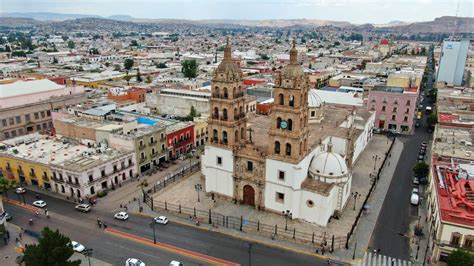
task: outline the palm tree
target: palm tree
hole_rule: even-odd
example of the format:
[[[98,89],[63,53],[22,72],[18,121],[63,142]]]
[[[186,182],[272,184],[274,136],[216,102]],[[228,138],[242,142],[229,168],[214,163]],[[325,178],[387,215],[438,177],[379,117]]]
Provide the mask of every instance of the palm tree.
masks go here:
[[[0,192],[6,196],[8,199],[8,189],[13,188],[16,186],[16,180],[12,179],[8,179],[5,177],[1,177],[0,180]]]

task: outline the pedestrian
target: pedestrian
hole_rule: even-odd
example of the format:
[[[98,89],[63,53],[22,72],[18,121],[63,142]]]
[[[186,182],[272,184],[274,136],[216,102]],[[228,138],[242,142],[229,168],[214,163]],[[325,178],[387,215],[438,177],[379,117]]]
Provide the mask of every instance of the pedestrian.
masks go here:
[[[45,216],[48,212],[48,209],[46,207],[44,210]]]
[[[124,205],[120,204],[120,208],[123,208],[123,206]]]
[[[100,229],[102,227],[102,223],[103,222],[99,221],[98,226]]]
[[[124,207],[126,212],[127,210],[128,212],[128,206],[126,205]]]
[[[105,230],[106,228],[107,230],[107,225],[105,221],[104,221],[103,225]]]

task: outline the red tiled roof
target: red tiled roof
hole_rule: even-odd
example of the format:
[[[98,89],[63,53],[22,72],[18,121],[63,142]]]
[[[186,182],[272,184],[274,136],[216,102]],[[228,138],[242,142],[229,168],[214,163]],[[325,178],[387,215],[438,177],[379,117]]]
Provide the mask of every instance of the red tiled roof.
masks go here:
[[[433,180],[436,184],[437,192],[437,196],[439,204],[440,217],[442,221],[470,226],[474,226],[474,199],[470,198],[474,195],[474,180],[462,178],[461,179],[459,170],[452,169],[451,161],[447,160],[440,161],[433,159]],[[458,163],[454,163],[454,166],[457,167]]]

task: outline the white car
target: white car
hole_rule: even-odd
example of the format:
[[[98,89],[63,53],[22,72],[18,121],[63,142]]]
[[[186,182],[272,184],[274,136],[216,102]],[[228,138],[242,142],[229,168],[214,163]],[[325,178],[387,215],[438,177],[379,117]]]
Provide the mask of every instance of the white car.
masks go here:
[[[419,197],[419,192],[417,188],[413,188],[412,193],[410,199],[410,203],[413,205],[418,205],[420,200]]]
[[[139,259],[135,258],[128,258],[125,263],[125,266],[145,266],[145,263]]]
[[[71,241],[71,244],[72,248],[75,252],[79,252],[80,253],[84,251],[85,249],[85,247],[81,244],[75,241]]]
[[[34,200],[33,205],[40,208],[44,208],[47,204],[45,201],[41,200],[36,200],[38,201],[35,201]]]
[[[17,194],[21,194],[26,193],[26,192],[25,188],[21,187],[19,187],[15,189],[15,191]]]
[[[155,223],[163,224],[167,224],[168,222],[168,221],[167,217],[163,216],[158,216],[160,217],[156,217],[153,219]]]
[[[174,260],[170,262],[169,266],[184,266],[184,264],[178,261],[174,261]]]
[[[116,213],[114,216],[115,219],[123,220],[127,220],[128,219],[128,215],[127,212],[118,212],[120,213]]]

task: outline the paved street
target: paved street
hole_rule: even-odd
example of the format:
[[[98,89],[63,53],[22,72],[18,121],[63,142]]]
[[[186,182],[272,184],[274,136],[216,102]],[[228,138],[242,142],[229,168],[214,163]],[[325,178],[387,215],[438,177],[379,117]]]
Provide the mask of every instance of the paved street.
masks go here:
[[[74,204],[57,198],[41,194],[41,198],[47,202],[51,217],[48,221],[43,215],[35,221],[33,227],[38,233],[44,225],[59,229],[71,238],[95,250],[93,256],[119,266],[127,257],[138,257],[154,265],[167,265],[172,259],[181,261],[188,265],[205,265],[205,263],[182,254],[171,253],[152,246],[113,236],[97,228],[96,220],[98,216],[107,223],[108,227],[149,239],[153,239],[153,232],[149,225],[149,219],[141,216],[131,216],[128,221],[119,221],[112,218],[114,210],[104,211],[94,209],[89,213],[80,213],[74,210]],[[200,230],[196,228],[172,223],[165,226],[157,225],[156,230],[157,241],[200,253],[217,258],[244,265],[248,265],[248,242],[230,237],[217,233]],[[325,259],[261,245],[254,243],[251,254],[252,264],[259,265],[327,265]],[[28,229],[28,219],[34,216],[32,212],[6,202],[5,207],[7,211],[13,214],[14,218],[13,222]],[[35,200],[34,194],[29,192],[25,194],[25,201],[30,204]]]
[[[411,221],[418,219],[418,208],[411,205],[409,201],[413,184],[413,168],[417,162],[417,158],[420,146],[422,141],[431,141],[432,133],[429,133],[426,121],[426,116],[424,113],[419,128],[416,129],[413,135],[404,136],[399,139],[404,143],[404,148],[402,152],[401,158],[398,162],[389,190],[387,194],[369,245],[373,251],[375,249],[380,249],[380,253],[389,256],[406,260],[410,259],[409,246],[410,239],[401,235],[410,232],[409,225]],[[428,74],[427,83],[425,93],[432,88],[432,75]],[[426,96],[423,104],[432,106],[432,100]]]

